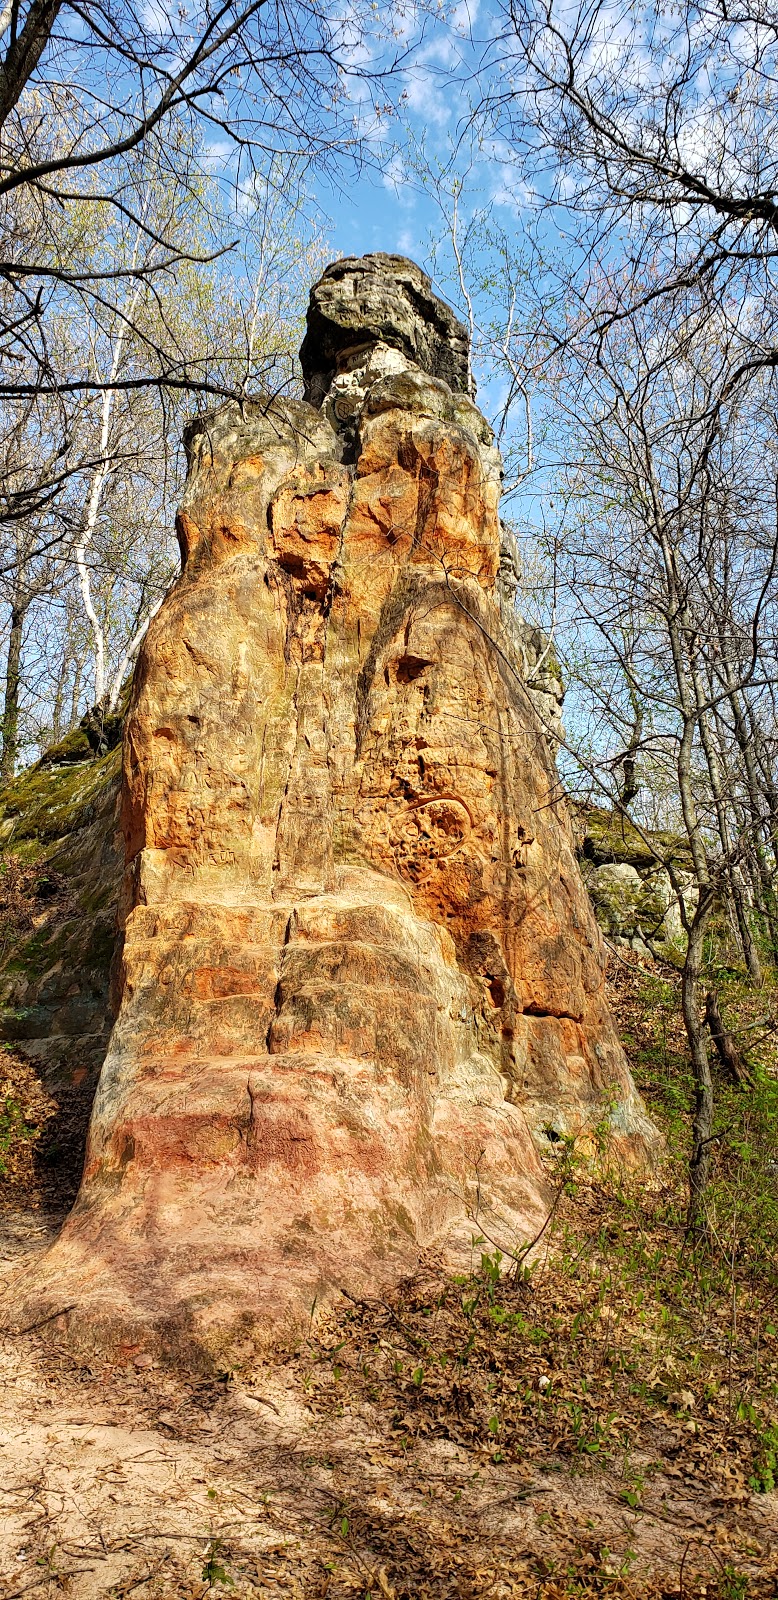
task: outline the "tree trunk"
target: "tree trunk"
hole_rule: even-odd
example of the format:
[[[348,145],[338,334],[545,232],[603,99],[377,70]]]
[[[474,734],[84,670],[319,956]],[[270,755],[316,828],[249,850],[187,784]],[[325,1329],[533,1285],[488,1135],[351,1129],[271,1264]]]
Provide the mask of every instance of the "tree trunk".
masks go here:
[[[761,987],[763,983],[762,969],[752,931],[745,899],[741,885],[736,881],[735,870],[731,870],[729,876],[730,881],[729,886],[740,942],[746,965],[749,980],[757,987]]]
[[[714,898],[710,886],[701,886],[699,902],[689,930],[687,950],[682,977],[682,1011],[690,1048],[695,1088],[695,1100],[692,1124],[693,1144],[689,1170],[689,1201],[686,1230],[686,1238],[703,1238],[707,1235],[706,1194],[708,1186],[714,1110],[713,1085],[700,1011],[700,976],[704,937]]]
[[[752,709],[746,700],[745,709],[740,697],[731,686],[731,671],[727,680],[730,685],[729,700],[734,714],[734,729],[747,777],[747,790],[754,829],[755,863],[761,887],[762,912],[769,932],[773,955],[778,955],[778,910],[776,900],[774,878],[765,855],[765,847],[771,844],[775,865],[778,866],[775,847],[778,800],[772,780],[770,759],[764,762],[759,759],[763,742],[761,730],[754,718]],[[765,802],[769,821],[765,828],[764,815]]]
[[[24,624],[28,607],[26,603],[12,607],[7,659],[2,726],[2,750],[0,754],[0,783],[6,784],[13,778],[18,750],[19,704],[21,681],[21,659]]]
[[[690,652],[690,670],[696,702],[698,730],[706,761],[722,853],[728,864],[725,878],[719,883],[720,892],[725,894],[736,941],[743,956],[750,981],[761,987],[762,974],[741,887],[737,880],[737,868],[733,860],[733,845],[731,837],[731,813],[732,795],[728,795],[722,767],[721,750],[715,739],[715,716],[712,725],[707,701],[712,698],[710,682],[707,687],[701,676],[700,665],[695,654]]]
[[[710,990],[705,997],[705,1018],[712,1040],[721,1063],[732,1082],[739,1085],[748,1084],[751,1080],[749,1070],[745,1060],[737,1048],[733,1036],[725,1027],[716,995]]]
[[[77,657],[74,661],[74,675],[71,690],[71,699],[69,728],[74,728],[80,719],[79,700],[80,702],[82,676],[84,663],[82,659]]]
[[[58,745],[62,735],[62,719],[65,682],[69,663],[66,658],[62,666],[57,680],[52,711],[51,736],[52,745]]]

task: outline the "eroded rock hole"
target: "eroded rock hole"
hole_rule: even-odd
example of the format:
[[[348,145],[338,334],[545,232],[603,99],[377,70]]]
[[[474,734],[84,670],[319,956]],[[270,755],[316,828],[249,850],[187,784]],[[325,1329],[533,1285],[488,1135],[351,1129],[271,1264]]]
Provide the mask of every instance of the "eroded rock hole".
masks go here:
[[[487,986],[493,1005],[498,1008],[503,1006],[505,1002],[505,987],[502,979],[486,974],[486,980]]]
[[[434,664],[429,660],[411,655],[406,655],[398,661],[396,669],[397,682],[401,684],[408,684],[416,680],[427,667]]]

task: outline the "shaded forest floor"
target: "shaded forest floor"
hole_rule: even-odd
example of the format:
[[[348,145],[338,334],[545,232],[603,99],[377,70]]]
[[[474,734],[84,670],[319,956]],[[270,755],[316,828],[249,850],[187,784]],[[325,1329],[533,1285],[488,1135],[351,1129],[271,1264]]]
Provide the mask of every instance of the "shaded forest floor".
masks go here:
[[[639,1086],[667,1136],[668,1159],[652,1187],[607,1170],[594,1179],[571,1145],[559,1149],[559,1203],[530,1269],[511,1259],[512,1241],[474,1240],[471,1274],[453,1279],[433,1259],[389,1301],[344,1304],[296,1346],[207,1379],[154,1367],[142,1352],[110,1366],[76,1361],[54,1327],[5,1341],[0,1360],[0,1439],[3,1445],[0,1599],[134,1595],[140,1600],[204,1596],[393,1597],[397,1600],[592,1596],[735,1600],[778,1595],[778,1128],[773,991],[749,992],[730,974],[721,992],[727,1018],[750,1048],[755,1081],[747,1090],[720,1084],[709,1249],[695,1253],[682,1243],[691,1096],[675,974],[613,961],[613,1005]],[[56,1183],[35,1158],[54,1108],[20,1059],[7,1055],[0,1141],[5,1193],[4,1276],[21,1271],[58,1225]]]

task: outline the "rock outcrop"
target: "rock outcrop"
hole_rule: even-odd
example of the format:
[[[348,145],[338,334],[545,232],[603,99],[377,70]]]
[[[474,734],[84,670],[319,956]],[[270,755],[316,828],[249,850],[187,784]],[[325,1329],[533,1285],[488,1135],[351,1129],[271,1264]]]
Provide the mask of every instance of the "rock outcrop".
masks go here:
[[[124,735],[121,819],[126,857],[113,1033],[96,1096],[80,1196],[60,1238],[26,1290],[27,1307],[64,1307],[86,1338],[140,1339],[154,1330],[215,1351],[240,1336],[300,1323],[337,1290],[370,1294],[412,1266],[422,1245],[437,1243],[453,1261],[480,1231],[508,1248],[540,1228],[552,1191],[548,1172],[561,1137],[607,1130],[625,1159],[646,1160],[655,1143],[605,1007],[603,947],[578,870],[552,759],[499,610],[499,459],[487,424],[467,392],[467,334],[412,262],[383,255],[335,264],[313,291],[303,362],[310,403],[279,399],[226,405],[187,430],[189,474],[178,520],[183,571],[151,625],[140,655]]]
[[[671,864],[689,915],[693,915],[697,897],[688,846],[682,837],[667,831],[637,830],[626,818],[591,805],[581,808],[575,823],[582,835],[578,852],[583,879],[591,898],[599,925],[612,942],[650,958],[657,955],[676,964],[683,959],[686,938],[677,895],[665,863]]]
[[[20,918],[0,893],[0,916],[4,924],[0,964],[0,1039],[20,1050],[54,1081],[93,1085],[104,1058],[110,1033],[109,971],[115,940],[117,889],[123,865],[115,846],[119,751],[94,762],[86,745],[82,760],[73,761],[66,746],[56,767],[46,758],[16,779],[0,798],[0,850],[10,850],[15,867],[27,868],[32,878],[31,903]]]
[[[318,408],[325,402],[335,408],[340,426],[349,418],[348,396],[359,384],[358,374],[368,369],[376,375],[412,369],[443,381],[454,395],[462,392],[472,398],[475,392],[470,374],[468,333],[448,306],[434,294],[428,277],[410,259],[376,252],[361,258],[347,258],[330,264],[311,294],[307,331],[300,352],[305,399]]]

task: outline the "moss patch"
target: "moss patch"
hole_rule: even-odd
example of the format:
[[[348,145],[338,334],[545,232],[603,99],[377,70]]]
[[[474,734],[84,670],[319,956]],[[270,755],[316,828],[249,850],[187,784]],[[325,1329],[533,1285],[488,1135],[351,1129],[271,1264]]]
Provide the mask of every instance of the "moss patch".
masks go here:
[[[0,843],[6,848],[11,847],[30,861],[40,855],[46,845],[88,824],[94,818],[96,802],[109,781],[118,774],[121,759],[119,750],[115,749],[99,759],[59,766],[45,765],[45,758],[19,775],[0,793]]]
[[[576,829],[581,839],[580,852],[584,859],[593,861],[597,865],[609,863],[626,863],[641,871],[657,865],[657,860],[674,862],[684,870],[690,870],[692,864],[687,843],[680,835],[664,830],[655,831],[645,830],[645,838],[626,817],[616,812],[588,805],[575,807]]]

